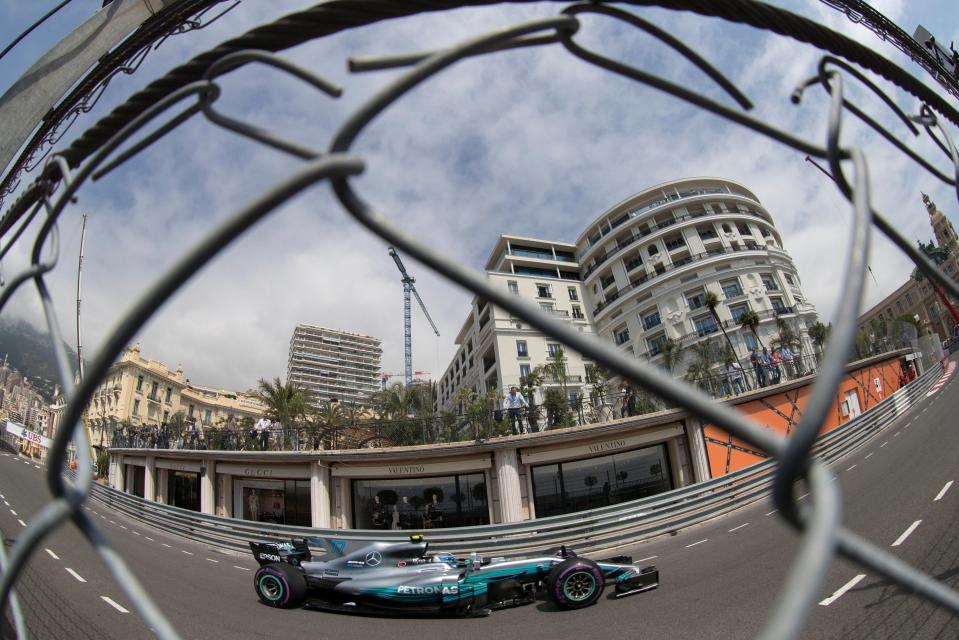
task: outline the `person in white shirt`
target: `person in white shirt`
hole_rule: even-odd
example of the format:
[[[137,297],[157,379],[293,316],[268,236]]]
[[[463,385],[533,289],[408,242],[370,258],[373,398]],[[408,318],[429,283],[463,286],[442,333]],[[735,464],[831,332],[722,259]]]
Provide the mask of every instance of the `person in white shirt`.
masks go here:
[[[517,387],[513,386],[507,395],[504,399],[504,408],[507,410],[513,435],[517,435],[527,432],[523,425],[520,413],[520,408],[528,408],[529,404],[523,395],[519,392]]]

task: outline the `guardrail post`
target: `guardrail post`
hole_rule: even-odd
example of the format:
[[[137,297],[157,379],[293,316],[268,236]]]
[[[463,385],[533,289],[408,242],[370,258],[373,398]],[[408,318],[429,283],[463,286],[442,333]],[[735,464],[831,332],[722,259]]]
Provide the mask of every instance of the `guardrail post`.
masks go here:
[[[214,490],[215,468],[216,464],[214,459],[210,458],[206,458],[202,460],[200,478],[200,505],[202,514],[215,514],[215,494]]]
[[[155,456],[146,456],[145,462],[144,493],[144,498],[149,501],[156,501],[156,479]]]
[[[331,528],[331,487],[329,467],[317,461],[312,461],[310,465],[311,471],[311,520],[313,528]]]
[[[519,462],[516,448],[496,449],[494,456],[494,461],[500,509],[501,522],[505,523],[525,521],[519,475]]]
[[[119,491],[125,491],[125,471],[122,454],[116,454],[112,456],[109,470],[110,476],[110,485]]]

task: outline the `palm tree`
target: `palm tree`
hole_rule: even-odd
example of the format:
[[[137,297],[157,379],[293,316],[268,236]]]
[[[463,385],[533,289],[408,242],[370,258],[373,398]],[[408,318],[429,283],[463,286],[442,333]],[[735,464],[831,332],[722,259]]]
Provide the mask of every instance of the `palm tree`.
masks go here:
[[[332,449],[336,449],[338,437],[337,427],[344,422],[344,410],[340,403],[328,400],[321,403],[318,411],[316,414],[316,426],[318,429],[317,435],[323,431],[328,436]],[[318,443],[318,438],[313,441],[314,446]]]
[[[681,363],[684,354],[682,346],[677,342],[671,339],[667,339],[662,342],[660,347],[662,358],[662,365],[668,374],[672,375],[677,366]]]
[[[737,359],[735,348],[729,336],[725,330],[724,326],[718,315],[717,308],[720,303],[719,297],[715,292],[707,290],[705,297],[705,305],[721,330],[730,350],[733,355],[733,359]]]
[[[272,382],[264,379],[259,380],[258,397],[267,406],[266,417],[279,421],[286,429],[295,429],[298,422],[303,420],[311,411],[308,391],[291,382],[282,383],[278,376]]]
[[[739,320],[740,326],[744,329],[749,329],[756,338],[761,347],[765,348],[765,346],[758,334],[757,329],[760,323],[760,319],[757,313],[752,310],[747,310],[740,315]]]
[[[712,395],[716,395],[716,389],[714,385],[713,367],[717,361],[717,346],[710,339],[696,344],[691,347],[691,351],[695,359],[689,366],[684,376],[685,380]]]
[[[815,347],[822,353],[824,346],[828,341],[831,330],[831,323],[828,327],[818,320],[810,326],[808,330],[808,333]]]

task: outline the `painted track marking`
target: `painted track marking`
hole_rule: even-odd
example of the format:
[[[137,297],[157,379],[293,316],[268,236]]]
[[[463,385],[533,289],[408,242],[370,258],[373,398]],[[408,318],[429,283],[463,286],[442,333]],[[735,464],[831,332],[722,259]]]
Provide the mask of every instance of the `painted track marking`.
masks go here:
[[[740,525],[729,530],[730,533],[747,526],[750,524],[747,522],[745,523]]]
[[[947,482],[934,499],[934,501],[938,501],[942,499],[953,483],[951,480]]]
[[[244,571],[250,571],[250,569],[245,567],[242,567],[237,565],[233,565],[233,567]],[[657,556],[653,556],[654,558]]]
[[[853,470],[858,465],[854,464],[848,468],[847,471],[847,472]]]
[[[636,561],[637,563],[652,560],[658,558],[658,555],[653,555],[655,556],[652,556]]]
[[[60,559],[53,551],[48,548],[44,550],[55,560],[60,560]]]
[[[853,578],[829,597],[819,602],[819,606],[828,606],[838,599],[866,577],[866,574],[859,574]]]
[[[706,542],[708,541],[708,539],[704,539],[697,542],[688,545],[687,544],[685,548],[690,548]]]
[[[82,583],[86,583],[87,581],[75,571],[71,568],[68,567],[64,569],[78,581]]]
[[[917,520],[904,531],[891,546],[899,546],[907,539],[909,535],[914,532],[917,527],[921,524],[922,520]]]
[[[103,600],[112,607],[121,613],[129,613],[129,611],[114,601],[110,598],[106,596],[100,596],[102,600]]]
[[[18,519],[18,521],[21,525],[25,527],[27,526],[25,522],[21,519]]]

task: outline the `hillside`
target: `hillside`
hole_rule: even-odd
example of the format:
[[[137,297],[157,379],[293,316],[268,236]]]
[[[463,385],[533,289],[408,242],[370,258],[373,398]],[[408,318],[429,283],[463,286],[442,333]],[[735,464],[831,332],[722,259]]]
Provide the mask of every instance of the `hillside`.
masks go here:
[[[0,320],[0,358],[6,357],[7,364],[27,377],[49,401],[52,397],[54,382],[57,378],[55,359],[49,335],[38,331],[30,324],[21,320],[10,321]],[[74,369],[75,369],[76,351],[66,346]]]

